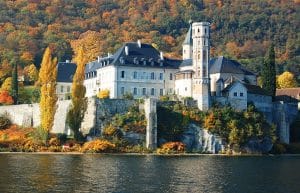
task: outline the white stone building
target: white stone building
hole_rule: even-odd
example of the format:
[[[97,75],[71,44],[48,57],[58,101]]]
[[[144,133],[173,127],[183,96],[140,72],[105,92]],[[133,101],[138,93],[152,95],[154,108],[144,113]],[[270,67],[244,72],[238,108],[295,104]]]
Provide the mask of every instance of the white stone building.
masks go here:
[[[157,51],[155,48],[148,44],[143,44],[139,41],[135,43],[125,43],[116,53],[89,63],[86,66],[86,79],[84,83],[87,91],[86,94],[88,97],[95,96],[99,91],[107,89],[110,91],[110,98],[122,98],[124,94],[131,93],[134,98],[153,97],[157,98],[157,97],[168,94],[174,94],[175,80],[175,74],[178,70],[178,67],[181,62],[180,60],[176,60],[165,58],[162,53]]]
[[[150,45],[139,42],[141,41],[126,43],[113,54],[88,63],[86,67],[86,78],[84,83],[86,87],[88,97],[94,96],[100,91],[106,89],[110,90],[110,98],[122,98],[124,94],[131,93],[134,98],[157,97],[164,95],[176,94],[179,98],[186,97],[192,97],[197,103],[200,110],[208,110],[214,101],[233,104],[237,109],[245,109],[248,102],[248,93],[247,85],[256,85],[256,75],[243,67],[238,62],[229,59],[222,56],[210,59],[210,23],[206,22],[190,22],[190,27],[183,43],[183,52],[182,60],[177,60],[164,57],[162,52],[160,52]],[[240,95],[236,96],[231,96],[232,88]],[[229,95],[225,91],[229,91]]]

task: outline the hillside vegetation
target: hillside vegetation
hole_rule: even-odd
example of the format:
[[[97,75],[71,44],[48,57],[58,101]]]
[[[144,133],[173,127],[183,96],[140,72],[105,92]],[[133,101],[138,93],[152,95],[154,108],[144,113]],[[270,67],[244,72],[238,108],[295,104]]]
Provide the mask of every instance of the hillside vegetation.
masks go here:
[[[271,40],[275,42],[278,73],[288,70],[294,73],[300,73],[299,55],[300,51],[299,24],[299,0],[191,0],[55,0],[51,1],[41,0],[0,0],[0,84],[5,79],[1,76],[5,76],[10,69],[7,64],[14,57],[22,68],[33,63],[39,68],[42,53],[48,45],[60,61],[71,59],[73,55],[72,47],[76,48],[83,44],[89,52],[88,59],[94,59],[97,55],[106,56],[108,52],[113,53],[123,42],[140,40],[150,43],[170,56],[179,58],[181,54],[181,45],[189,26],[188,21],[191,19],[195,21],[211,21],[211,38],[212,48],[211,52],[213,56],[224,55],[238,60],[255,72],[259,72],[262,64],[261,60]]]

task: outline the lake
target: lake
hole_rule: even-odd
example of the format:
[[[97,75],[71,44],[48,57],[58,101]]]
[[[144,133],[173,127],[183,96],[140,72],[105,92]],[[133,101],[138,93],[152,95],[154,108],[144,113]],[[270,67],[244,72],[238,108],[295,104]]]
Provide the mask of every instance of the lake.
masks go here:
[[[75,155],[69,154],[65,155],[59,154],[0,154],[0,193],[35,192],[76,192],[80,193],[89,192],[137,193],[165,193],[177,192],[181,193],[185,192],[210,193],[300,193],[300,156],[247,156],[235,157],[204,155],[176,156],[132,155],[109,155],[91,154]]]

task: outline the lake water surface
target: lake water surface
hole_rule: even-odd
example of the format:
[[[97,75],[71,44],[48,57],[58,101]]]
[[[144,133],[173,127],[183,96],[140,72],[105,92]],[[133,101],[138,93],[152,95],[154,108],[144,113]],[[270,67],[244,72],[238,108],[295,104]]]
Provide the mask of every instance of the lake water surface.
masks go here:
[[[300,193],[300,156],[252,156],[236,157],[214,156],[205,155],[201,156],[181,156],[127,155],[92,155],[88,154],[80,155],[10,154],[0,154],[0,193],[33,192],[76,192],[80,193],[89,192],[139,193],[145,192],[150,193],[192,192],[203,193]]]

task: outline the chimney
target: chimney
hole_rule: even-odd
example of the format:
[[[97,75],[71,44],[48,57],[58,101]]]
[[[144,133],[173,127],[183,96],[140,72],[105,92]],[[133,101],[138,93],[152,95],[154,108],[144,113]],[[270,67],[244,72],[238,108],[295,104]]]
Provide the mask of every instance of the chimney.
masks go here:
[[[127,46],[125,46],[125,53],[128,57],[129,53],[129,47]]]
[[[163,52],[160,52],[160,59],[163,60],[164,60]]]
[[[139,48],[141,48],[141,41],[139,39],[137,42]]]
[[[97,57],[98,63],[100,62],[100,56]]]

